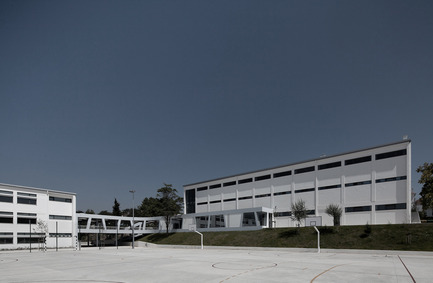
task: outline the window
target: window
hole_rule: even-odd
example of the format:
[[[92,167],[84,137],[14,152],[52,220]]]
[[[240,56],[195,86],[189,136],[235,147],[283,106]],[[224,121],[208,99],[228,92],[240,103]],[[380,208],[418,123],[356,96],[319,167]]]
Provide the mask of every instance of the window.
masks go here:
[[[0,211],[0,223],[6,223],[13,224],[13,212]]]
[[[367,181],[356,182],[350,183],[346,183],[345,186],[346,187],[358,186],[362,185],[366,185],[371,184],[371,180],[369,180]]]
[[[207,190],[207,186],[203,186],[205,187],[201,187],[197,188],[197,191],[202,191]]]
[[[223,183],[223,187],[231,186],[236,185],[236,181],[229,181],[231,182],[227,182]]]
[[[376,179],[376,181],[374,182],[378,183],[389,182],[393,181],[406,180],[407,178],[407,176],[401,176],[397,177],[387,178],[380,179]]]
[[[341,184],[337,184],[339,185],[334,185],[326,186],[318,187],[318,190],[326,190],[330,189],[341,188]]]
[[[259,224],[259,226],[265,226],[266,224],[267,214],[264,212],[256,212],[257,217]]]
[[[53,237],[56,238],[54,237],[68,238],[72,237],[72,234],[70,233],[49,233],[49,237]]]
[[[346,207],[345,210],[346,213],[356,212],[360,212],[371,211],[371,206],[358,206],[354,207]]]
[[[0,195],[0,202],[4,202],[13,203],[13,196],[8,196]]]
[[[371,157],[372,156],[366,156],[362,157],[356,158],[345,160],[345,165],[348,166],[346,165],[351,165],[361,163],[368,162],[372,160]]]
[[[50,201],[63,202],[68,203],[72,203],[72,199],[67,198],[57,197],[50,196],[49,199]]]
[[[290,176],[292,172],[291,171],[291,170],[287,171],[280,172],[273,174],[273,177],[276,178],[287,176]]]
[[[13,232],[0,232],[0,245],[3,244],[13,244]]]
[[[255,177],[255,181],[259,181],[266,180],[271,178],[271,175],[269,174],[267,175],[266,175]]]
[[[197,205],[206,205],[209,203],[205,202],[199,202],[201,203],[197,203]]]
[[[18,232],[17,235],[18,236],[17,241],[18,244],[26,244],[31,242],[32,243],[38,243],[42,242],[45,236],[45,233],[34,233]]]
[[[209,190],[210,189],[220,188],[221,186],[221,184],[217,184],[209,186]]]
[[[36,219],[37,215],[33,213],[17,213],[17,223],[20,224],[27,224],[31,223],[32,224],[36,224]]]
[[[389,152],[378,154],[376,154],[376,160],[379,160],[389,158],[400,156],[402,156],[407,154],[407,150],[405,149],[401,150],[400,150]]]
[[[36,198],[32,198],[18,197],[17,199],[17,203],[21,204],[25,204],[36,205],[37,201]]]
[[[387,210],[394,210],[405,209],[407,208],[406,203],[398,203],[394,204],[390,204],[376,205],[375,208],[376,211]]]
[[[315,215],[315,210],[307,210],[306,213],[307,211],[307,215]]]
[[[228,199],[225,199],[222,201],[227,202],[236,201],[236,198],[232,198]]]
[[[318,166],[318,170],[322,170],[331,168],[340,167],[341,165],[341,161],[337,161],[339,162],[335,162],[319,165]]]
[[[240,180],[239,179],[238,184],[242,184],[251,182],[254,180],[251,178],[248,178],[244,179]]]
[[[239,201],[240,200],[252,199],[252,196],[247,196],[243,197],[239,197]]]
[[[19,192],[17,194],[18,196],[31,197],[35,198],[38,196],[35,194],[29,193],[25,193]]]
[[[315,191],[315,188],[306,188],[308,189],[303,189],[295,190],[295,193],[299,193],[308,192]]]
[[[298,169],[295,170],[295,174],[299,174],[309,172],[311,172],[315,170],[315,166],[309,166],[311,167],[307,167]]]
[[[0,190],[0,202],[4,202],[13,203],[13,192],[11,191]]]
[[[264,194],[256,195],[255,198],[257,198],[270,197],[271,195],[269,192],[268,194]]]
[[[211,215],[210,218],[210,224],[209,228],[212,228],[225,227],[224,216],[225,215]]]
[[[196,200],[195,199],[196,195],[195,194],[195,190],[193,189],[189,190],[186,190],[185,193],[186,211],[186,213],[195,213],[195,204]]]
[[[209,217],[207,216],[198,216],[200,217],[196,217],[196,227],[199,228],[207,228],[208,226],[208,221]]]
[[[274,217],[285,217],[290,216],[292,215],[291,211],[287,211],[283,212],[276,212],[274,213]]]
[[[274,196],[284,195],[289,194],[291,194],[291,191],[282,191],[284,192],[280,192],[274,193]]]
[[[147,220],[145,224],[146,230],[155,230],[159,229],[159,220]]]
[[[56,215],[49,215],[49,219],[58,220],[72,220],[72,216]]]
[[[213,201],[208,202],[211,204],[218,203],[222,202],[220,201],[222,200],[215,200]]]
[[[247,213],[243,213],[242,225],[243,227],[250,226],[256,226],[255,213],[253,212],[245,212]]]

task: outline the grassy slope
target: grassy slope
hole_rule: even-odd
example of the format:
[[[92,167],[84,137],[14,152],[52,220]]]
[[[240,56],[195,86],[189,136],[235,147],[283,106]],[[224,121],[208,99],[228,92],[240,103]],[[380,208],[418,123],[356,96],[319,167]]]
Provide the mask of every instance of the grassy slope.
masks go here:
[[[433,251],[433,224],[399,224],[395,225],[372,225],[370,234],[366,225],[359,226],[321,227],[321,248],[350,249],[402,250]],[[317,247],[317,234],[313,227],[303,227],[299,229],[293,228],[285,228],[265,229],[256,231],[216,232],[208,232],[204,233],[204,245],[213,246],[239,246],[262,247],[286,247],[313,248]],[[187,233],[153,234],[145,236],[140,240],[157,244],[188,245],[200,245],[200,236],[192,232]]]

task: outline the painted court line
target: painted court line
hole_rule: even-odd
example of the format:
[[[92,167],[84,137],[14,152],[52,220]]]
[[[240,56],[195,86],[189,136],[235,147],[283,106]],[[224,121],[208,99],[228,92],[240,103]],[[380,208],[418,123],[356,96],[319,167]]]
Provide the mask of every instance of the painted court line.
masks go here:
[[[416,283],[416,281],[405,264],[402,260],[398,254],[398,257],[405,268],[412,279],[414,283]]]

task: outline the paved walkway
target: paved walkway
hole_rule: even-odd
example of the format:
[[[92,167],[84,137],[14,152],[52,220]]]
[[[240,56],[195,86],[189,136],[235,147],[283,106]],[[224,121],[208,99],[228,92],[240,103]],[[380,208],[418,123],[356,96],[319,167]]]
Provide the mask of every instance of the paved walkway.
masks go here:
[[[433,253],[417,252],[353,251],[348,250],[340,251],[324,250],[319,254],[313,250],[271,249],[258,249],[250,248],[238,249],[216,248],[194,249],[139,247],[132,249],[128,247],[107,247],[100,250],[96,248],[84,248],[80,251],[63,250],[42,252],[38,251],[0,251],[0,282],[76,282],[85,283],[116,282],[275,282],[433,282]]]

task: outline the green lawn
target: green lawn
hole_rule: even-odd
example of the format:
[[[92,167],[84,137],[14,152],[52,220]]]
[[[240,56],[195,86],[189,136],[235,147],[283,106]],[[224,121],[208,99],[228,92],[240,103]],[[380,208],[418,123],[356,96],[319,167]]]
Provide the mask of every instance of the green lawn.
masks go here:
[[[393,225],[389,224],[387,225],[373,225],[329,227],[324,226],[319,228],[321,235],[321,248],[340,249],[363,249],[386,250],[404,250],[433,251],[433,224],[399,224]],[[265,229],[256,231],[214,232],[204,232],[204,246],[237,246],[260,247],[282,247],[313,248],[317,248],[317,234],[313,227],[303,227],[299,228],[283,228]],[[157,244],[184,245],[200,245],[200,235],[193,232],[186,233],[154,234],[146,236],[139,240]]]

